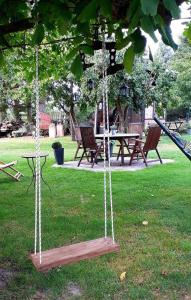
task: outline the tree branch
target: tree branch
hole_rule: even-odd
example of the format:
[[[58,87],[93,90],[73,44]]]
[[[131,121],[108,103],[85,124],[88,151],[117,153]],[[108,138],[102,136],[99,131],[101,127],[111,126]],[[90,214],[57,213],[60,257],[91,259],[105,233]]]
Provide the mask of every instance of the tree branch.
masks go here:
[[[74,36],[72,37],[64,38],[53,40],[49,42],[42,43],[38,46],[43,46],[62,43],[63,42],[72,40],[76,38],[78,36]],[[31,47],[32,45],[28,43],[22,43],[24,44],[19,44],[9,45],[9,47],[6,47],[0,48],[0,51],[4,51],[11,48],[24,48],[25,50],[28,49],[24,47]]]
[[[24,19],[10,23],[2,25],[0,25],[0,34],[8,34],[13,33],[30,29],[34,27],[35,23],[33,19],[31,18],[27,18],[25,19]]]
[[[68,115],[71,113],[65,109],[64,105],[62,105],[61,103],[59,104],[62,110]]]

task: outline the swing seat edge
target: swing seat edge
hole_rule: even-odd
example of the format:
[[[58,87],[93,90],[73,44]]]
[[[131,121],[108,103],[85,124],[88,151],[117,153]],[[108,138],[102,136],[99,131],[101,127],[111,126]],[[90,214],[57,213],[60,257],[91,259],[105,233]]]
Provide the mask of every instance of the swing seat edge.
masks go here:
[[[115,252],[119,252],[120,248],[118,244],[111,239],[113,238],[108,237],[104,237],[96,239],[78,243],[51,249],[41,252],[41,264],[40,261],[40,253],[34,254],[30,254],[30,258],[35,267],[38,271],[45,272],[51,269],[61,266],[77,262],[81,260],[90,259],[96,257],[101,256],[105,254]]]

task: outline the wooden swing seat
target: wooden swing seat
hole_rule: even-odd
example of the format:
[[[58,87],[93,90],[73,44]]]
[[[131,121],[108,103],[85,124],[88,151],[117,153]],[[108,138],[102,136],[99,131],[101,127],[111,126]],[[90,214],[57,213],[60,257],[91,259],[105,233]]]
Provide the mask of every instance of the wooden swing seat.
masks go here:
[[[114,252],[119,252],[119,246],[117,243],[113,243],[113,240],[109,237],[105,238],[103,237],[98,239],[82,242],[75,244],[65,246],[48,250],[41,253],[41,265],[40,262],[40,257],[39,253],[30,255],[32,261],[37,270],[44,272],[56,267],[77,262],[81,260],[88,259],[99,256],[109,253]]]

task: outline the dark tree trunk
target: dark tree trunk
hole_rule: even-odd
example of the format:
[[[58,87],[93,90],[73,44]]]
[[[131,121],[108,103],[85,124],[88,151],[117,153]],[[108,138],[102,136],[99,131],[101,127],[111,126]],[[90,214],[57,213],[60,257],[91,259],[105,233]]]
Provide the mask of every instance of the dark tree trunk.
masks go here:
[[[78,125],[76,118],[74,109],[74,105],[72,105],[70,109],[70,131],[72,139],[72,141],[75,141],[75,126],[79,126]]]
[[[32,123],[33,122],[32,115],[32,109],[31,102],[28,102],[26,106],[27,119],[28,123]]]
[[[71,81],[71,85],[70,89],[71,99],[70,104],[71,102],[70,109],[70,131],[72,139],[72,141],[75,141],[75,126],[78,126],[78,122],[77,122],[75,113],[75,109],[74,105],[75,107],[73,100],[74,102],[73,98],[74,100],[73,95],[73,81]]]
[[[120,101],[119,96],[116,101],[116,107],[119,118],[119,130],[120,132],[124,132],[125,130],[125,124],[124,119],[125,121],[124,116],[124,111]]]
[[[20,112],[21,108],[18,101],[15,100],[15,103],[13,107],[13,112],[15,117],[17,121],[21,121]]]
[[[124,122],[125,132],[127,132],[128,124],[128,105],[126,105],[124,109]]]

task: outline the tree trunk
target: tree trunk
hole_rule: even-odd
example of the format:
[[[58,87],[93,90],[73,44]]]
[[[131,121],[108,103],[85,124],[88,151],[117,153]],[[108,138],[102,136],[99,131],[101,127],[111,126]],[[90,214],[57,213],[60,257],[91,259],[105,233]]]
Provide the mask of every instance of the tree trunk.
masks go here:
[[[71,85],[70,89],[71,95],[71,99],[70,104],[71,102],[70,109],[70,131],[72,139],[72,141],[75,141],[75,126],[78,126],[78,121],[77,123],[75,112],[73,98],[73,81],[71,81]]]
[[[124,122],[125,132],[129,131],[128,130],[128,105],[126,105],[124,109]]]
[[[72,141],[75,141],[75,126],[78,126],[78,122],[77,124],[75,113],[73,107],[72,107],[70,111],[70,131],[72,139]]]
[[[125,130],[124,114],[124,111],[121,104],[119,97],[118,97],[116,101],[116,106],[117,112],[119,116],[119,130],[120,132],[124,132]]]
[[[26,104],[26,108],[27,118],[28,123],[32,123],[33,122],[32,115],[32,109],[31,102],[29,102]]]
[[[15,100],[15,104],[13,106],[13,112],[16,120],[20,122],[21,120],[20,113],[21,107],[20,109],[19,101]]]

